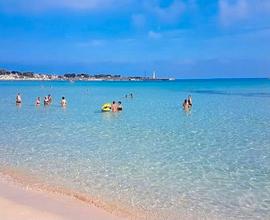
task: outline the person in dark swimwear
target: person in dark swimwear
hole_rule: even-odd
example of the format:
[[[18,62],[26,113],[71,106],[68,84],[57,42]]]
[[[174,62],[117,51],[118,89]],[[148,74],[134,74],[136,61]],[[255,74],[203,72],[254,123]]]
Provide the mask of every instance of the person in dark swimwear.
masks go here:
[[[37,97],[36,104],[38,107],[40,105],[41,101],[40,102],[40,97]]]
[[[46,95],[44,98],[44,105],[49,105],[50,104],[49,101],[48,97]]]
[[[182,105],[184,110],[186,111],[186,112],[190,110],[189,106],[188,101],[189,100],[185,99]]]
[[[52,102],[52,96],[50,94],[46,97],[48,97],[48,104],[51,104]]]
[[[117,109],[118,111],[122,111],[123,109],[121,101],[119,101],[118,104]]]
[[[22,103],[22,99],[20,93],[18,93],[16,97],[16,104],[18,105]]]

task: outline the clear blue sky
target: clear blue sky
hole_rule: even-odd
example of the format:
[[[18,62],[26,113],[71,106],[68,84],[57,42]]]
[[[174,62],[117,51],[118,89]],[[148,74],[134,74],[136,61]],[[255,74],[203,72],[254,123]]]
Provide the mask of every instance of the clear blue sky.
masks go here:
[[[29,70],[46,73],[83,72],[93,73],[108,72],[126,75],[139,75],[150,74],[154,69],[159,76],[167,77],[186,78],[246,77],[261,77],[270,76],[270,0],[264,0],[38,0],[0,0],[0,67],[25,71]]]

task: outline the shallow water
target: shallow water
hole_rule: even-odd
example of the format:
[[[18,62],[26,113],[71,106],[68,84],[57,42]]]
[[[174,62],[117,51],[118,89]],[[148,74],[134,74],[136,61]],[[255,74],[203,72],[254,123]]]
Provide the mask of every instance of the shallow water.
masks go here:
[[[132,211],[141,210],[156,219],[177,219],[188,216],[192,219],[263,219],[270,219],[270,124],[270,80],[262,79],[239,80],[188,80],[169,82],[78,82],[74,83],[62,82],[0,82],[1,95],[0,100],[0,167],[20,168],[33,175],[41,177],[46,183],[62,186],[108,202],[113,203]],[[102,103],[121,100],[125,110],[120,113],[100,113]],[[34,102],[37,96],[43,97],[48,94],[53,95],[53,105],[48,107],[35,107]],[[190,113],[183,113],[180,102],[190,94],[193,98],[194,106]],[[22,94],[23,104],[20,108],[14,104],[17,91]],[[68,106],[65,110],[59,106],[60,99],[64,95],[68,101]],[[133,92],[134,98],[124,99],[124,95]]]

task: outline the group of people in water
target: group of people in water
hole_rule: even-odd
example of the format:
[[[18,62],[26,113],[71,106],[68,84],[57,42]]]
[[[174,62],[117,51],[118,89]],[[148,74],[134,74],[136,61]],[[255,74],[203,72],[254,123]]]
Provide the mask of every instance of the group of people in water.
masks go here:
[[[182,105],[184,110],[185,112],[186,110],[186,112],[191,110],[192,106],[192,97],[189,95],[187,99],[185,99]]]
[[[106,103],[102,105],[101,111],[104,112],[118,112],[123,110],[122,102],[120,101],[118,101],[118,103],[115,101],[111,102],[113,103]],[[130,94],[126,94],[125,97],[126,98],[133,98],[133,93],[128,93]]]
[[[131,92],[130,94],[126,94],[125,97],[126,98],[133,98],[133,94]]]
[[[104,112],[108,112],[110,111],[114,112],[118,112],[123,110],[123,107],[121,101],[118,101],[117,104],[114,100],[111,104],[109,103],[104,104],[102,107],[102,111]],[[192,106],[192,97],[189,95],[187,99],[185,99],[182,105],[184,110],[185,111],[187,112],[191,110]],[[49,93],[49,95],[44,97],[44,106],[47,106],[52,104],[52,97]],[[16,105],[21,105],[22,103],[22,98],[19,92],[16,97]],[[67,105],[67,101],[64,96],[62,98],[60,103],[62,107],[66,107]],[[37,97],[35,104],[36,106],[40,106],[41,105],[41,101],[40,97]],[[133,98],[133,94],[131,92],[129,95],[125,95],[126,98],[129,98],[127,97]]]
[[[112,103],[107,103],[102,106],[101,111],[104,112],[118,112],[123,110],[123,107],[121,101],[117,101],[119,102],[117,104],[114,100]]]
[[[117,101],[119,102],[117,103],[114,101],[113,100],[111,107],[112,112],[116,112],[124,110],[123,109],[121,101]]]
[[[52,97],[49,93],[49,95],[44,97],[44,106],[47,106],[52,104]],[[22,98],[19,92],[16,97],[16,103],[17,105],[21,105],[22,103]],[[62,97],[61,101],[60,103],[62,107],[63,107],[67,106],[67,102],[65,98],[66,97]],[[35,105],[38,106],[42,105],[41,104],[41,100],[40,97],[37,97],[36,102],[35,100]]]
[[[52,97],[49,93],[49,95],[44,97],[44,106],[47,105],[53,104],[52,103]],[[37,97],[36,102],[36,104],[38,107],[41,103],[41,101],[40,97]]]

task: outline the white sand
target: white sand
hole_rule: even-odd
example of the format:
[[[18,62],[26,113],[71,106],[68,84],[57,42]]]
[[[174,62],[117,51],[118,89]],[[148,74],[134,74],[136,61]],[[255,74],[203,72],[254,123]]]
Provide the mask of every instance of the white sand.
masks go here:
[[[63,220],[61,219],[70,220],[85,220],[83,219],[92,220],[124,220],[124,218],[118,217],[106,212],[103,210],[68,197],[59,195],[53,195],[47,194],[43,192],[35,192],[31,190],[24,189],[18,186],[11,184],[5,182],[0,180],[0,219],[3,220]]]

